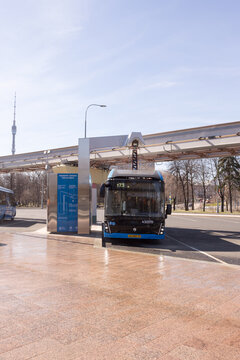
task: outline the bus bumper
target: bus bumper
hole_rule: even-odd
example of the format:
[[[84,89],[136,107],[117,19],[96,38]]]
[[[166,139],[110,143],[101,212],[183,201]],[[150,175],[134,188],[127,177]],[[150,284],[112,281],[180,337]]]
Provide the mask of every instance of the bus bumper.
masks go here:
[[[158,240],[163,239],[165,238],[165,234],[158,235],[156,234],[137,234],[119,233],[110,233],[104,232],[104,237],[107,238],[132,239],[154,239]]]

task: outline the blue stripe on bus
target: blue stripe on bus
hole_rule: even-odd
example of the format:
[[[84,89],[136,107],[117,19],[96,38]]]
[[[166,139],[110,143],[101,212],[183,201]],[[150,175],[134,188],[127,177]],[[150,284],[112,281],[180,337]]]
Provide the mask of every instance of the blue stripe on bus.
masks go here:
[[[161,239],[165,239],[165,234],[160,235],[154,234],[137,234],[119,233],[108,233],[104,232],[104,237],[107,238],[115,238],[132,239],[154,239],[158,240]]]

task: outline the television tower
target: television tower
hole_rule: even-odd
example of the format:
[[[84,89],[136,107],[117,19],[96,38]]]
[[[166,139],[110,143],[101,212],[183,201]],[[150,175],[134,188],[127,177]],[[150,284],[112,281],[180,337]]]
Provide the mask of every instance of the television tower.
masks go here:
[[[15,153],[15,138],[17,130],[16,123],[16,93],[15,91],[14,104],[14,116],[12,128],[12,155],[16,154]]]

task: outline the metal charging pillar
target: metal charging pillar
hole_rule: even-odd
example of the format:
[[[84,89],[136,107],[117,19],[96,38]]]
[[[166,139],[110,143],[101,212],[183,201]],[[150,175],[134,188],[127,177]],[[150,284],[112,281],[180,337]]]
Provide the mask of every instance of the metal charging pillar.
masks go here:
[[[90,212],[91,206],[91,195],[90,172],[90,153],[89,138],[80,138],[78,145],[78,234],[89,234],[91,225],[90,220],[91,216]]]

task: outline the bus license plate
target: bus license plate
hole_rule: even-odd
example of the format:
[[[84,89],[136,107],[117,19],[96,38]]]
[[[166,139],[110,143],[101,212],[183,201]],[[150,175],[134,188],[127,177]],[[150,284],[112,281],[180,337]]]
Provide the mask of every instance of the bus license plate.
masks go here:
[[[136,235],[138,234],[134,235],[136,234],[131,235],[133,234],[128,234],[128,238],[141,238],[141,235]]]

